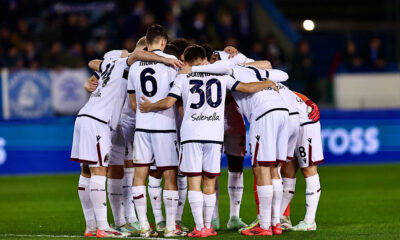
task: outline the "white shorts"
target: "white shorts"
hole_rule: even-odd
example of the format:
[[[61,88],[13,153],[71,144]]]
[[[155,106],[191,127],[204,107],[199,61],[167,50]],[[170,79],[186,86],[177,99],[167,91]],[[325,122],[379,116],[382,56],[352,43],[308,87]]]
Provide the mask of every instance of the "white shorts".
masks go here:
[[[152,133],[140,131],[136,131],[134,137],[134,145],[133,150],[134,154],[134,158],[133,162],[136,167],[145,165],[150,166],[154,160],[158,170],[177,169],[178,163],[178,146],[177,137],[175,132],[161,133]]]
[[[189,142],[181,145],[180,159],[179,164],[179,174],[186,176],[200,176],[203,174],[210,177],[216,176],[220,175],[221,162],[222,150],[222,144],[214,143]]]
[[[293,114],[295,115],[289,115],[288,124],[288,146],[287,151],[288,149],[287,156],[287,160],[293,160],[294,158],[294,154],[297,143],[299,132],[300,127],[299,116],[298,114]]]
[[[110,160],[109,165],[124,165],[125,153],[125,141],[122,132],[121,126],[119,123],[116,130],[112,130],[111,133],[111,141],[112,145],[110,151]]]
[[[122,132],[125,142],[125,161],[129,161],[133,160],[133,145],[135,126],[135,122],[132,120],[128,118],[124,119],[121,119],[121,126]]]
[[[288,120],[289,116],[287,111],[277,110],[279,111],[272,111],[264,116],[257,120],[253,120],[250,126],[250,153],[252,161],[252,166],[260,165],[261,166],[274,165],[280,162],[286,162],[288,141]]]
[[[299,135],[295,152],[295,155],[298,161],[300,168],[305,168],[314,165],[322,164],[324,160],[322,143],[321,136],[321,126],[319,121],[314,123],[306,124],[300,127]]]
[[[224,138],[224,149],[227,154],[240,157],[244,157],[246,154],[246,127],[243,118],[242,114],[239,112],[238,107],[234,100],[226,104],[225,113],[225,119],[224,123],[225,127]]]
[[[108,124],[99,121],[86,116],[82,116],[76,118],[74,129],[73,140],[71,154],[71,160],[86,164],[92,167],[98,167],[100,166],[107,167],[109,163],[109,155],[111,144],[111,130]]]

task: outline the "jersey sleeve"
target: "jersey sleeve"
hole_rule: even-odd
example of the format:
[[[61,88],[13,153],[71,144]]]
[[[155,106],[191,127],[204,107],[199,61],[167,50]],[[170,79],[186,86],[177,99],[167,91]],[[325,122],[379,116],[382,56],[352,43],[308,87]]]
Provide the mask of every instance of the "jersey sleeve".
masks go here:
[[[180,75],[173,81],[173,85],[169,92],[168,96],[173,97],[179,100],[182,98],[183,84],[184,75]]]
[[[224,74],[231,75],[232,73],[232,64],[230,61],[226,60],[221,60],[211,64],[197,66],[193,66],[192,68],[192,72],[201,72],[217,74]]]
[[[135,92],[134,83],[135,79],[135,75],[133,69],[132,69],[134,65],[134,63],[130,68],[130,70],[128,76],[127,90],[128,94],[134,94]]]
[[[171,67],[168,67],[168,78],[170,87],[172,87],[177,76],[177,70]]]
[[[235,79],[234,78],[230,76],[226,76],[226,81],[227,81],[226,85],[227,89],[231,91],[235,91],[235,90],[237,86],[240,82]]]
[[[267,78],[271,80],[271,81],[278,82],[284,82],[288,80],[288,75],[286,72],[276,69],[268,69],[264,71],[264,70],[259,69],[259,71],[261,75],[262,78],[265,79]]]

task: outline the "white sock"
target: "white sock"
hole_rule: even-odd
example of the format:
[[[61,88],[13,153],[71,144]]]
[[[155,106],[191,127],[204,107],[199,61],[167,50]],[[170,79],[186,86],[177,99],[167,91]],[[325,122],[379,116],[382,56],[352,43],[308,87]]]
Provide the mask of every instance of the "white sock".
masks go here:
[[[158,179],[151,176],[149,176],[148,187],[148,191],[151,202],[153,212],[155,219],[156,224],[160,222],[165,220],[162,213],[162,191],[161,184],[162,178]]]
[[[178,191],[179,197],[178,208],[176,214],[176,221],[180,221],[182,220],[182,216],[186,200],[187,194],[187,177],[185,176],[178,176],[177,180],[178,186]]]
[[[178,206],[179,196],[178,191],[172,190],[163,190],[163,199],[165,208],[166,220],[166,228],[170,231],[175,230],[176,226],[175,219]]]
[[[102,230],[109,228],[109,226],[107,218],[107,206],[106,199],[107,201],[106,190],[106,178],[107,177],[103,176],[92,175],[90,181],[90,197],[95,214],[97,225],[98,228]]]
[[[119,227],[125,224],[126,223],[124,213],[123,199],[122,190],[122,179],[110,179],[109,177],[108,182],[108,197],[111,207],[114,218],[114,222],[117,227]]]
[[[260,219],[260,227],[264,229],[268,229],[271,225],[271,211],[272,207],[273,189],[272,185],[265,185],[263,186],[257,186],[257,190],[259,198]]]
[[[150,227],[147,216],[147,206],[146,187],[144,186],[133,186],[132,189],[133,198],[138,217],[140,222],[141,228],[145,228],[146,229],[150,228]]]
[[[283,187],[282,180],[280,179],[272,179],[273,192],[272,207],[272,226],[276,226],[279,222],[280,224],[281,208],[282,199],[283,191]]]
[[[306,178],[305,177],[306,185],[306,210],[305,221],[310,224],[314,222],[315,221],[316,213],[318,206],[319,201],[321,192],[321,188],[320,183],[319,176],[317,173],[316,175]]]
[[[204,224],[207,229],[209,229],[211,226],[212,217],[214,210],[214,209],[216,202],[216,195],[215,193],[210,195],[203,194],[204,206],[204,210],[203,208],[204,213],[204,217],[203,215],[204,220]]]
[[[239,217],[242,196],[243,194],[243,176],[242,172],[228,172],[228,191],[230,199],[230,217],[235,216]]]
[[[219,217],[219,194],[220,196],[219,187],[219,177],[217,177],[215,188],[216,200],[216,201],[213,214],[212,219],[220,218]]]
[[[78,184],[78,193],[81,203],[84,216],[86,223],[86,227],[90,229],[96,229],[97,225],[96,224],[95,215],[91,200],[90,199],[90,185],[89,187],[90,182],[90,178],[87,178],[81,175],[80,176]]]
[[[131,223],[138,221],[135,211],[135,207],[133,197],[132,191],[132,187],[134,172],[134,168],[124,168],[124,174],[122,186],[123,193],[123,197],[124,211],[126,222]]]
[[[203,211],[203,196],[202,192],[198,191],[188,191],[188,199],[191,209],[194,220],[196,227],[197,230],[199,231],[204,228]]]
[[[280,217],[282,218],[285,211],[287,207],[291,201],[293,197],[295,192],[296,178],[282,178],[283,184],[283,193],[280,211],[281,212],[281,216]]]

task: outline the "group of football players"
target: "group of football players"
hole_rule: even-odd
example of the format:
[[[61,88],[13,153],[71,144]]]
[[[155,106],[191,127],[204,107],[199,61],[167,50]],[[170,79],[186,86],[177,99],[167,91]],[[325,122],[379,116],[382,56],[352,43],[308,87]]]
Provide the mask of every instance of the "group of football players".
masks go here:
[[[138,40],[135,51],[117,50],[106,52],[102,60],[96,59],[88,63],[94,73],[84,86],[90,94],[89,100],[77,115],[74,129],[71,160],[81,162],[81,173],[78,185],[78,192],[86,222],[85,237],[125,237],[133,235],[144,237],[157,237],[161,231],[164,237],[201,237],[216,236],[220,226],[218,211],[219,188],[218,179],[220,172],[222,151],[226,153],[228,165],[228,191],[230,199],[230,214],[227,229],[238,229],[240,234],[254,236],[280,235],[282,230],[303,231],[316,231],[315,218],[321,191],[317,165],[323,162],[319,111],[317,105],[300,93],[294,92],[281,83],[288,79],[287,73],[272,68],[269,61],[255,61],[246,57],[233,47],[227,47],[221,51],[213,51],[209,47],[192,44],[184,39],[176,39],[168,42],[167,32],[162,26],[154,24],[149,27],[145,36]],[[243,163],[246,152],[246,129],[244,115],[249,123],[249,146],[254,177],[254,190],[258,212],[257,219],[248,225],[243,222],[239,215],[243,189]],[[299,167],[306,181],[306,214],[304,220],[292,227],[289,215],[290,202],[295,192],[296,174]],[[195,226],[191,232],[182,221],[182,216],[187,195]],[[147,192],[149,196],[156,224],[150,225],[147,215]],[[107,194],[111,206],[115,226],[111,227],[107,219]],[[164,202],[165,218],[162,209]]]

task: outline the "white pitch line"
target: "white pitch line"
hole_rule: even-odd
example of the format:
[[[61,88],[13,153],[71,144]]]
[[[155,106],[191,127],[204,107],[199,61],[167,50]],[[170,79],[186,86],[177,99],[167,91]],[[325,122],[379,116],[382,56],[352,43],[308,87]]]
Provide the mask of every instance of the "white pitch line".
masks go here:
[[[20,234],[0,234],[0,238],[3,237],[38,237],[59,238],[81,238],[85,236],[71,235],[38,235]],[[178,240],[180,239],[164,238],[158,238],[160,237],[154,238],[136,237],[127,237],[124,239],[134,239],[153,240],[155,239],[160,240]]]

